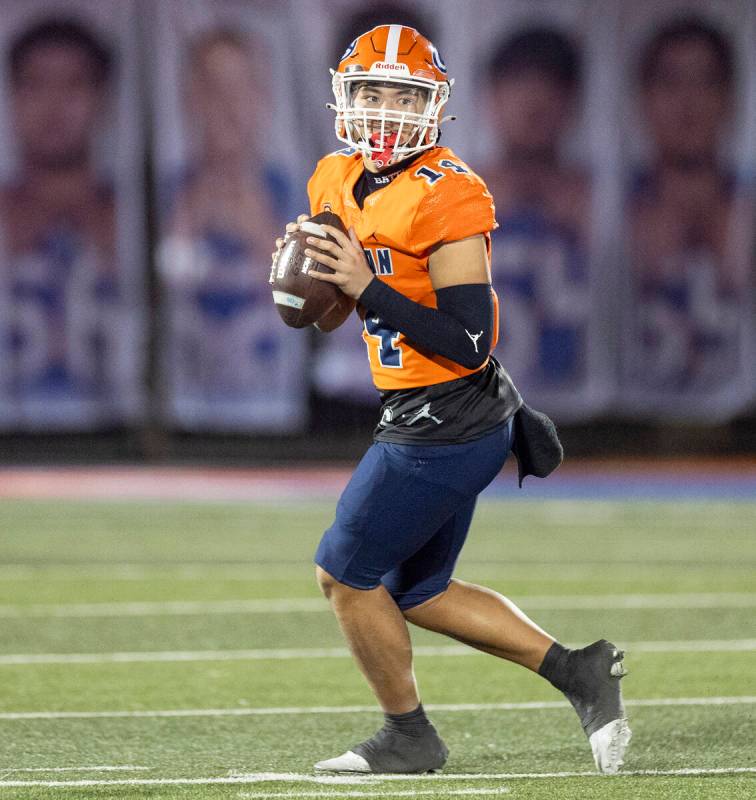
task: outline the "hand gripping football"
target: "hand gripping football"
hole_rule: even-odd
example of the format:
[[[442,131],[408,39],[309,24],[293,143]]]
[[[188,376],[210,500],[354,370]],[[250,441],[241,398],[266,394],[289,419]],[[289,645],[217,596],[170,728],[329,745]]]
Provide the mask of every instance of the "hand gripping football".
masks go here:
[[[331,283],[312,278],[311,274],[316,271],[332,273],[330,268],[305,255],[306,238],[310,236],[329,238],[321,225],[327,224],[340,230],[346,234],[346,229],[338,215],[331,212],[323,212],[301,223],[298,231],[286,235],[283,246],[273,263],[270,280],[275,305],[283,321],[290,327],[299,328],[305,327],[321,320],[338,305],[343,307],[345,296],[338,287]]]

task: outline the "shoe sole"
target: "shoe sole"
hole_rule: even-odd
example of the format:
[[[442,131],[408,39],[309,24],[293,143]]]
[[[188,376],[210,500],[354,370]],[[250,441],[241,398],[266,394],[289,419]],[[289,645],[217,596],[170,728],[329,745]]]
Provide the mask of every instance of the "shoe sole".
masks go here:
[[[595,732],[589,738],[596,766],[601,773],[611,775],[616,774],[624,763],[623,758],[632,736],[627,719],[621,718],[612,721]]]
[[[367,761],[361,756],[351,751],[347,752],[336,758],[316,763],[313,768],[316,773],[355,774],[355,775],[376,774],[429,774],[440,772],[442,768],[435,768],[403,773],[375,772],[371,769]]]
[[[361,756],[351,751],[348,751],[340,756],[335,758],[316,763],[314,766],[314,772],[327,772],[345,774],[371,774],[372,771],[367,761]]]

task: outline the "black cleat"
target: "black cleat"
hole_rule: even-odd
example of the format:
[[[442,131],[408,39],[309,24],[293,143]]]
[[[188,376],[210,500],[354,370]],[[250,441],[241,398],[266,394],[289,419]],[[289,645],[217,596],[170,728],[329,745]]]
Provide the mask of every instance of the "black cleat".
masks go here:
[[[616,774],[623,763],[623,757],[631,738],[631,734],[622,699],[620,680],[626,673],[622,661],[625,653],[606,640],[600,640],[582,649],[571,651],[569,657],[570,690],[563,692],[577,712],[584,730],[589,739],[596,764],[600,771],[607,774]]]
[[[384,774],[418,774],[436,771],[443,767],[448,757],[448,749],[431,723],[420,737],[411,737],[391,729],[381,728],[374,736],[338,757],[319,762],[313,767],[317,771]]]

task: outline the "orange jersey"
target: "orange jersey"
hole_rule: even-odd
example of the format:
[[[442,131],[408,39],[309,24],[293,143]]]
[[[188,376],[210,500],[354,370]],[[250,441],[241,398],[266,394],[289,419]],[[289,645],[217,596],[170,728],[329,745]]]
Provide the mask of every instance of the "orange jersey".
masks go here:
[[[485,236],[490,257],[490,232],[496,228],[493,200],[483,181],[448,148],[436,147],[424,152],[389,184],[367,196],[362,211],[354,198],[353,189],[364,168],[362,155],[350,149],[335,152],[320,160],[308,184],[312,216],[328,209],[339,215],[347,228],[353,227],[363,246],[369,264],[377,277],[412,300],[429,307],[438,307],[429,272],[429,256],[438,245],[480,234]],[[414,348],[400,332],[385,327],[378,318],[368,312],[364,317],[363,338],[366,342],[374,384],[381,390],[396,390],[444,383],[475,372],[441,356]],[[491,349],[496,345],[498,326],[498,302],[494,293],[494,338]]]

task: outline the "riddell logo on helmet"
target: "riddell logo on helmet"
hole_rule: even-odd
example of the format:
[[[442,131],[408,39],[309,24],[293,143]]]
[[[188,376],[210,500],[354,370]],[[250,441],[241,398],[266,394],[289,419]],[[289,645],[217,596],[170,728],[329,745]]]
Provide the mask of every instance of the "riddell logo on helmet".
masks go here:
[[[399,72],[408,74],[409,70],[407,65],[402,63],[380,62],[376,62],[371,66],[371,71],[390,72]]]

